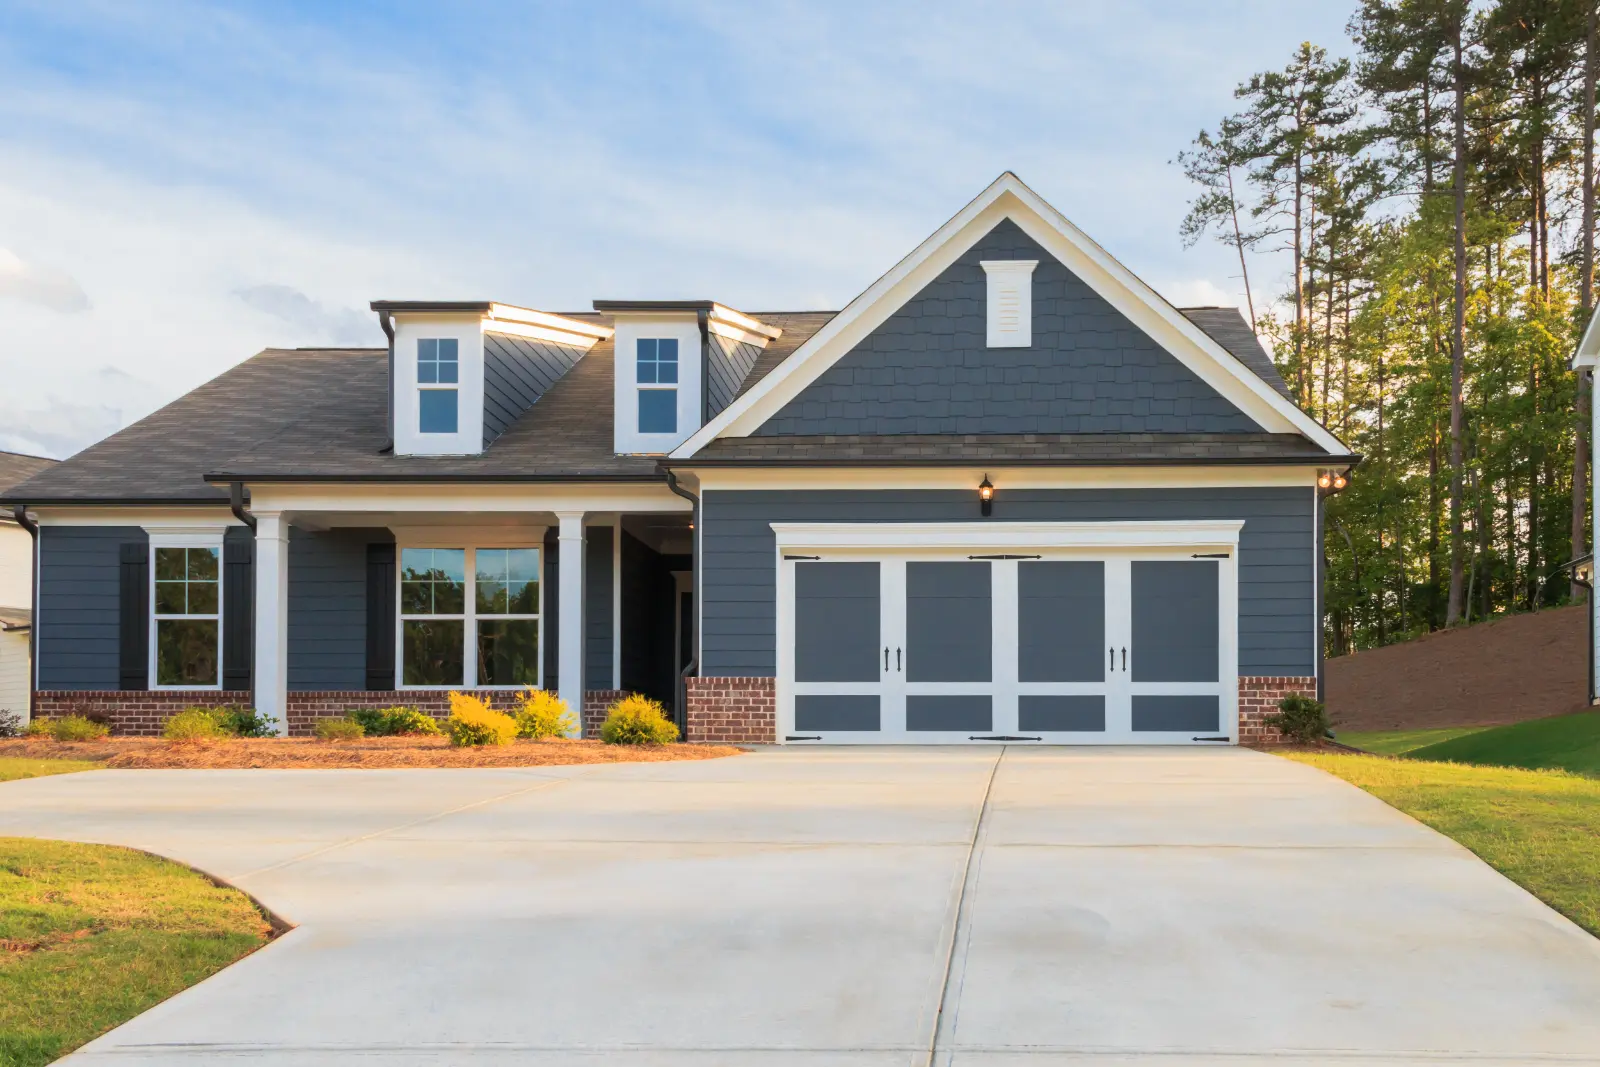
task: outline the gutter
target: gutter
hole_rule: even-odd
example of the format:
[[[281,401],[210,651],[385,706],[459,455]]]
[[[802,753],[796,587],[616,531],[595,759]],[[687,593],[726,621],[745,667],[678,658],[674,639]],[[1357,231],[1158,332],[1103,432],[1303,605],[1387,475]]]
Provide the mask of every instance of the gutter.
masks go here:
[[[391,312],[386,308],[378,308],[379,323],[387,339],[386,389],[387,393],[387,435],[385,443],[379,450],[379,454],[391,454],[394,448],[395,367],[395,334]]]
[[[1361,455],[1307,455],[1232,457],[1180,457],[1157,459],[1120,459],[1115,457],[1073,458],[1047,457],[977,457],[955,456],[918,458],[898,457],[845,457],[726,459],[706,457],[703,453],[681,459],[663,457],[658,461],[664,469],[763,468],[964,468],[980,463],[1006,467],[1059,467],[1082,468],[1105,467],[1270,466],[1342,467],[1352,469],[1364,459]]]
[[[40,615],[40,536],[38,523],[28,517],[26,505],[17,503],[13,508],[13,516],[17,524],[27,530],[33,543],[31,563],[31,617],[28,629],[29,666],[28,677],[29,692],[28,701],[28,714],[31,722],[36,701],[38,669],[36,637]]]
[[[683,734],[686,741],[688,731],[687,678],[699,675],[702,629],[701,622],[702,606],[700,585],[701,569],[700,563],[702,530],[700,497],[679,485],[675,474],[669,469],[664,471],[668,487],[673,493],[690,501],[692,505],[692,527],[694,531],[691,556],[691,588],[693,592],[694,621],[690,660],[678,676],[677,695],[683,718]]]
[[[257,524],[256,518],[246,510],[243,488],[243,483],[239,481],[233,481],[230,485],[230,509],[233,515],[253,532],[255,531]]]

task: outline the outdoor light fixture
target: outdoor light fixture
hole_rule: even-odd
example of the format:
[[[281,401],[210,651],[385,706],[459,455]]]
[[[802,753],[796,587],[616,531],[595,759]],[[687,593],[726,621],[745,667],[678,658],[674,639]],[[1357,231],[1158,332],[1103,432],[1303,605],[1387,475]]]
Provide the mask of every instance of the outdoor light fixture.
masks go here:
[[[1334,495],[1348,486],[1348,478],[1344,472],[1327,470],[1319,471],[1317,483],[1319,494],[1324,497]]]
[[[994,491],[994,487],[986,475],[978,487],[980,502],[981,515],[985,517],[991,516]]]
[[[1332,484],[1332,475],[1327,471],[1321,471],[1317,481],[1318,487],[1325,490],[1330,488]]]
[[[1592,587],[1594,574],[1594,561],[1592,554],[1579,559],[1572,566],[1572,573],[1575,580],[1582,585]]]

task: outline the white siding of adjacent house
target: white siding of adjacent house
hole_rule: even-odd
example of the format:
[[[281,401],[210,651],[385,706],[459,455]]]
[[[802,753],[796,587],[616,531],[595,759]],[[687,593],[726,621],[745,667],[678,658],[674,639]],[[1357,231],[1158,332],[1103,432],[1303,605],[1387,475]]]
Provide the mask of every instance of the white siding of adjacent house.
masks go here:
[[[28,717],[29,692],[28,677],[29,647],[27,632],[0,632],[0,711],[9,711],[20,715],[25,722]]]

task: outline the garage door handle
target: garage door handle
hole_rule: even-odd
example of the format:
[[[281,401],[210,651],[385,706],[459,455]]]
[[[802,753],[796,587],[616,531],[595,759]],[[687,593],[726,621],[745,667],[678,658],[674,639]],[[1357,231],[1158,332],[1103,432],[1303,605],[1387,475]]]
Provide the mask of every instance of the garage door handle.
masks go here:
[[[888,646],[884,646],[884,669],[886,673],[889,668],[889,650]]]
[[[1109,670],[1113,672],[1116,670],[1116,657],[1115,648],[1114,646],[1108,649],[1109,661]]]
[[[902,649],[898,647],[896,649],[896,671],[899,672],[902,670],[901,661]]]
[[[1122,653],[1122,668],[1123,672],[1127,672],[1127,650],[1124,646],[1121,651]]]

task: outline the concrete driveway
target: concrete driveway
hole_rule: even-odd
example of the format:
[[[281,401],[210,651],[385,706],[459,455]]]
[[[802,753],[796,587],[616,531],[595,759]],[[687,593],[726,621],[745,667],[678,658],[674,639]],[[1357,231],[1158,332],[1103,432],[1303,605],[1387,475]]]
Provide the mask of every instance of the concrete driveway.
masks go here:
[[[351,1063],[786,1067],[939,1064],[1045,1067],[1052,1064],[1567,1063],[1600,1064],[1600,944],[1451,843],[1353,788],[1298,764],[1242,750],[857,749],[767,752],[720,761],[501,771],[97,772],[0,785],[0,832],[126,844],[179,858],[238,883],[300,926],[262,951],[85,1047],[71,1063],[123,1065],[255,1061],[284,1065]]]

